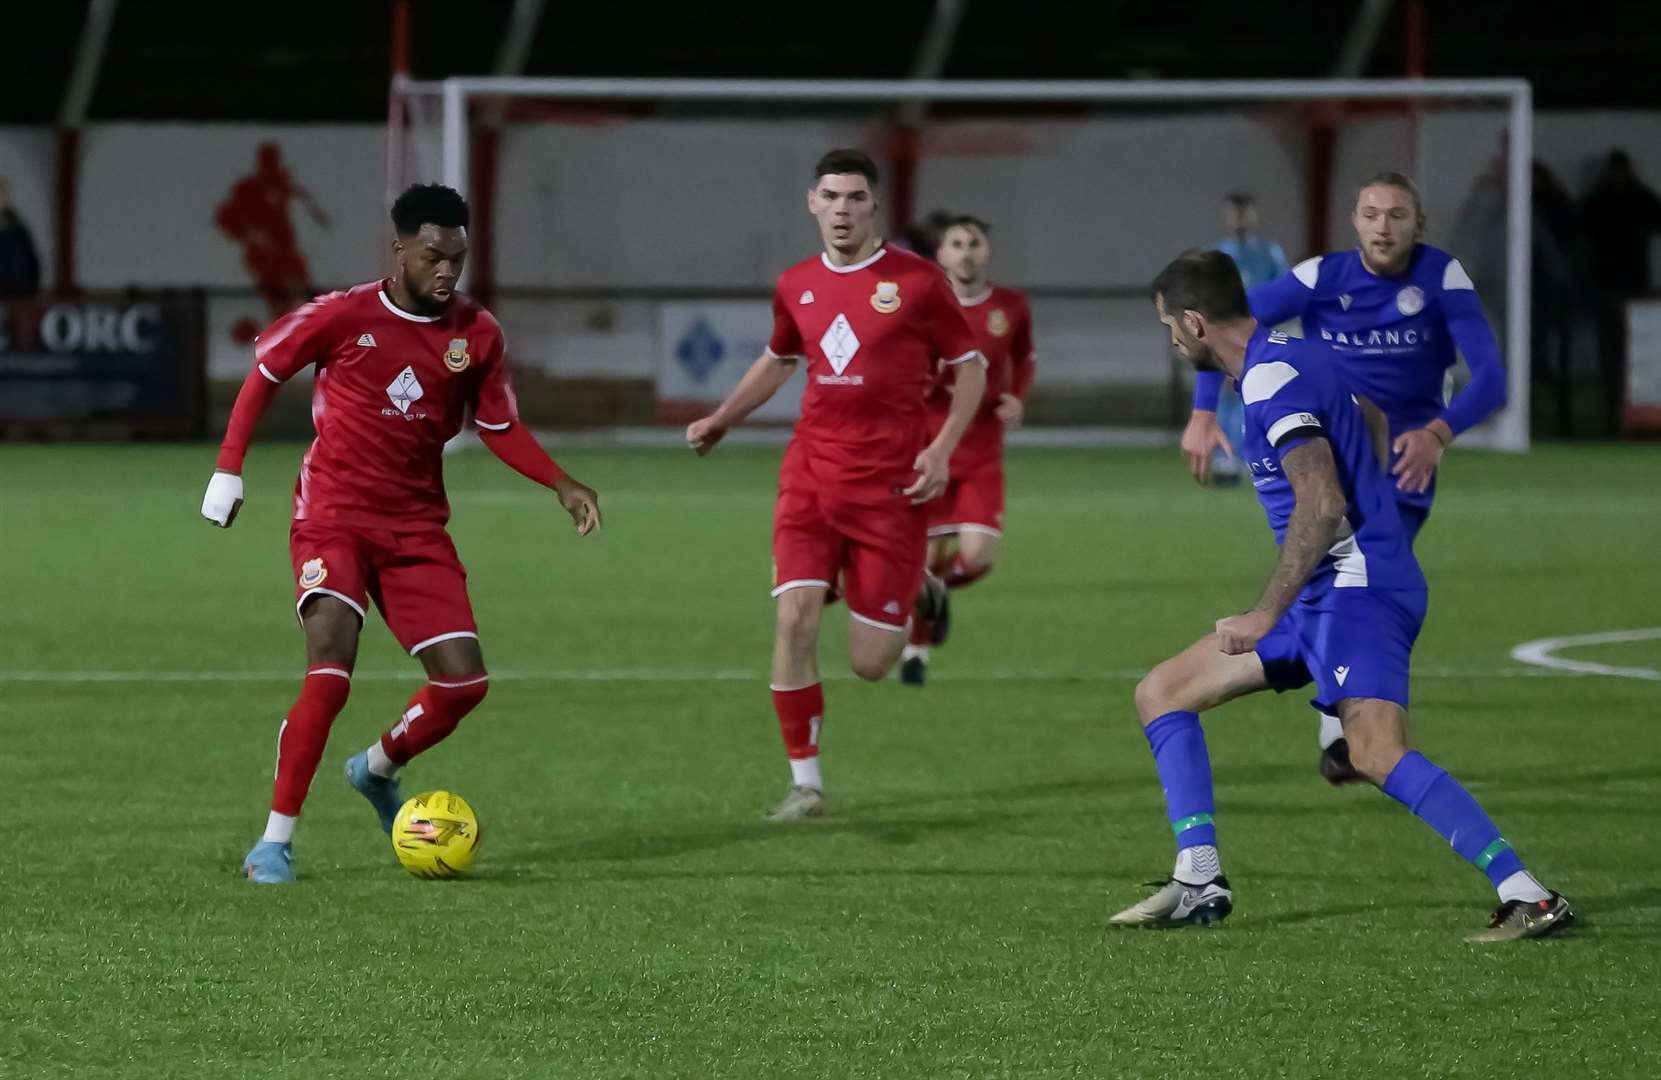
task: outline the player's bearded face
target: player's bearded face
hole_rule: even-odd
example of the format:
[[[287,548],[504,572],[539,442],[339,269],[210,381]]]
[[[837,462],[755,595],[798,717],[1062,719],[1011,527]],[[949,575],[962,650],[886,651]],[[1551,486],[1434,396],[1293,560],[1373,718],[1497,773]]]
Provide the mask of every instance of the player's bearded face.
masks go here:
[[[876,199],[865,176],[856,174],[821,176],[809,193],[809,209],[819,223],[823,242],[827,248],[846,253],[856,252],[870,240],[874,233]]]
[[[1422,232],[1422,217],[1411,193],[1393,185],[1381,184],[1364,188],[1360,193],[1352,219],[1363,261],[1369,271],[1393,276],[1404,269]]]
[[[1186,325],[1191,317],[1185,312],[1180,318],[1167,312],[1164,307],[1163,295],[1155,299],[1161,323],[1170,331],[1172,343],[1177,352],[1190,362],[1196,370],[1205,371],[1222,370],[1222,366],[1214,350],[1199,337],[1197,326],[1192,328]]]
[[[428,224],[423,226],[415,236],[398,240],[396,249],[402,281],[411,299],[431,311],[441,310],[453,298],[455,287],[464,267],[468,248],[466,228],[444,228]]]

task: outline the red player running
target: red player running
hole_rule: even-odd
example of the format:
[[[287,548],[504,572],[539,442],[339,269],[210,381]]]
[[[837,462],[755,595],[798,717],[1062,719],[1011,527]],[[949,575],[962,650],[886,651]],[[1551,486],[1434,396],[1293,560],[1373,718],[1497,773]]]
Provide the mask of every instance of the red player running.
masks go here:
[[[328,217],[306,189],[295,181],[283,163],[279,146],[268,142],[258,146],[256,171],[236,181],[229,194],[216,210],[215,222],[223,233],[242,246],[244,266],[268,307],[269,319],[281,318],[312,292],[308,266],[297,240],[290,213],[290,201],[299,201],[318,225],[328,227]]]
[[[311,364],[317,368],[311,411],[318,435],[301,462],[290,539],[299,617],[307,640],[307,670],[300,694],[280,728],[277,772],[267,829],[242,863],[246,876],[261,884],[293,881],[291,837],[334,719],[346,703],[364,615],[372,599],[393,635],[424,666],[428,680],[390,730],[347,763],[347,780],[372,803],[386,832],[401,804],[396,771],[412,758],[444,739],[485,696],[488,680],[460,561],[445,528],[449,510],[442,479],[441,447],[461,429],[465,410],[472,408],[484,445],[515,470],[553,490],[584,536],[601,522],[597,493],[563,473],[519,421],[500,326],[486,309],[454,291],[467,253],[467,205],[457,192],[439,185],[417,185],[404,192],[392,207],[398,275],[317,298],[274,323],[255,343],[255,363],[237,399],[201,513],[216,525],[229,528],[243,502],[242,463],[255,426],[281,384]]]
[[[951,480],[943,496],[928,503],[929,569],[953,589],[969,585],[989,573],[997,561],[1002,535],[1005,494],[1003,452],[1005,429],[1019,427],[1035,369],[1032,317],[1024,294],[989,282],[985,271],[990,257],[989,224],[970,215],[936,215],[943,223],[936,255],[973,330],[978,349],[988,363],[987,388],[974,419],[951,460]],[[902,657],[900,677],[903,684],[924,685],[930,646],[944,640],[943,628],[918,618]],[[953,404],[952,386],[939,381],[928,399],[931,435],[943,429]]]
[[[829,594],[839,590],[849,606],[849,665],[861,679],[880,680],[892,669],[905,643],[912,611],[942,622],[947,594],[943,581],[925,575],[927,518],[923,504],[947,488],[949,462],[983,395],[986,373],[966,320],[938,265],[883,243],[875,233],[877,171],[869,156],[854,150],[833,150],[818,162],[807,198],[809,211],[818,221],[824,252],[788,269],[779,277],[773,301],[775,322],[768,348],[715,413],[688,426],[687,441],[700,456],[780,389],[804,360],[808,378],[799,421],[782,463],[773,539],[776,632],[771,671],[773,698],[792,772],[792,786],[769,820],[784,821],[820,816],[826,811],[818,753],[824,700],[816,656],[822,610]],[[942,362],[954,370],[954,400],[943,426],[930,442],[924,400]]]

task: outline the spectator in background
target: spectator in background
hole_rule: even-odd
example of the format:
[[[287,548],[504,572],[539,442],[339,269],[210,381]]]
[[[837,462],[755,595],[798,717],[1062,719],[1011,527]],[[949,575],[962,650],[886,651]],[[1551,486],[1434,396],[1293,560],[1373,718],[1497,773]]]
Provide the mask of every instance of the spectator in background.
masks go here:
[[[1556,393],[1557,435],[1571,435],[1574,427],[1572,354],[1573,330],[1583,297],[1578,210],[1566,187],[1542,160],[1532,161],[1532,263],[1530,297],[1530,351],[1532,376],[1551,381]]]
[[[1232,192],[1223,197],[1222,212],[1225,235],[1212,246],[1230,257],[1237,267],[1247,289],[1276,279],[1288,271],[1288,263],[1280,244],[1258,235],[1259,216],[1254,196],[1245,192]],[[1225,386],[1221,392],[1217,408],[1218,424],[1235,448],[1242,447],[1244,438],[1244,411],[1238,394],[1232,386]],[[1228,486],[1238,484],[1240,477],[1240,464],[1236,459],[1219,450],[1215,455],[1212,472],[1216,484]]]
[[[1625,306],[1628,299],[1645,294],[1651,289],[1649,249],[1651,235],[1661,231],[1661,199],[1638,179],[1628,153],[1615,148],[1609,152],[1603,171],[1582,204],[1582,219],[1586,237],[1591,282],[1596,292],[1599,351],[1609,431],[1618,431],[1624,391],[1622,385],[1625,368]]]
[[[1507,325],[1509,263],[1508,190],[1509,139],[1502,132],[1495,150],[1459,206],[1451,226],[1448,246],[1459,253],[1460,262],[1476,283],[1476,292],[1490,322],[1503,338]]]
[[[39,261],[31,234],[11,204],[6,180],[0,176],[0,297],[14,297],[29,296],[38,292],[40,283]]]

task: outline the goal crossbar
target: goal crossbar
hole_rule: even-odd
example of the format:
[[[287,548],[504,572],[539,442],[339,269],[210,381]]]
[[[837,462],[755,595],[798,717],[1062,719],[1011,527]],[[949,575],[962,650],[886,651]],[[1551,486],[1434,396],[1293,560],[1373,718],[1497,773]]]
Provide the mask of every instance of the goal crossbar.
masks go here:
[[[826,80],[460,77],[424,82],[397,75],[391,87],[394,101],[409,96],[435,97],[441,100],[443,180],[464,194],[469,188],[469,99],[511,97],[575,100],[694,100],[729,102],[1018,103],[1276,102],[1355,100],[1481,100],[1503,102],[1508,109],[1507,202],[1507,297],[1504,335],[1508,372],[1507,404],[1494,426],[1493,446],[1525,451],[1529,438],[1529,328],[1533,130],[1532,84],[1522,79],[1104,80]]]

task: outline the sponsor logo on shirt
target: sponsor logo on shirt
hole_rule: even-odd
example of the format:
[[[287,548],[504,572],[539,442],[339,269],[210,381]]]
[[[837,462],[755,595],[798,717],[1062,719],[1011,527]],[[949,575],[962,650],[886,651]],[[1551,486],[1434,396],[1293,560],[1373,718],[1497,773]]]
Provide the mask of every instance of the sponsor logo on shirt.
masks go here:
[[[1344,685],[1351,670],[1349,666],[1339,666],[1334,669],[1334,674],[1337,682],[1340,687]]]
[[[819,341],[819,345],[836,376],[841,377],[860,347],[860,342],[845,314],[838,313]],[[826,381],[824,376],[820,376],[820,383]]]
[[[1433,335],[1428,327],[1412,328],[1401,330],[1364,329],[1349,331],[1332,331],[1323,327],[1321,331],[1322,339],[1335,344],[1360,347],[1402,346],[1414,347],[1429,342]]]
[[[996,337],[1002,337],[1008,334],[1010,327],[1008,317],[1002,309],[993,309],[988,316],[986,325],[989,333]]]
[[[1284,345],[1289,343],[1289,336],[1285,331],[1275,330],[1270,333],[1267,339],[1270,344]]]
[[[360,347],[372,348],[377,347],[377,343],[371,333],[365,331],[357,340],[357,345]]]
[[[302,587],[308,589],[315,588],[323,583],[327,576],[327,571],[323,558],[317,557],[303,562],[299,578],[299,582]]]
[[[1341,294],[1338,298],[1342,310],[1347,312],[1353,302],[1353,297],[1349,294]]]
[[[899,292],[899,283],[892,281],[879,281],[873,294],[870,299],[871,306],[881,314],[890,314],[899,310],[902,305],[902,301]]]
[[[898,602],[890,600],[883,608],[884,613],[898,616],[901,612],[901,608]]]
[[[801,295],[798,301],[799,305],[809,305],[813,303],[815,299],[813,292],[810,290],[804,290]]]
[[[452,338],[442,358],[447,369],[454,373],[459,373],[467,369],[471,361],[466,338]]]
[[[388,396],[395,409],[383,409],[383,415],[401,415],[409,419],[425,418],[425,413],[410,414],[410,407],[424,396],[424,391],[411,366],[406,366],[385,389]]]
[[[1405,316],[1417,315],[1425,307],[1425,297],[1423,292],[1419,287],[1410,285],[1399,291],[1396,300],[1396,305],[1400,313]]]

